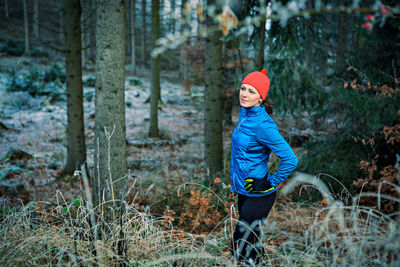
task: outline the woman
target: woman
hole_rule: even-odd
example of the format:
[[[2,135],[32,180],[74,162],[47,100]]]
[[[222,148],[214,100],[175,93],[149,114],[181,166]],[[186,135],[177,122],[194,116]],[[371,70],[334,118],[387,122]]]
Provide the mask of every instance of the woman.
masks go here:
[[[231,178],[232,192],[238,193],[239,220],[233,236],[233,252],[237,260],[251,264],[256,264],[262,251],[262,245],[261,241],[262,235],[261,228],[267,217],[276,197],[277,186],[284,181],[291,172],[296,168],[298,161],[292,149],[280,134],[276,125],[268,113],[264,105],[270,84],[270,79],[266,76],[267,72],[264,68],[262,71],[256,71],[249,74],[245,77],[241,84],[239,97],[241,108],[239,121],[232,135],[231,154]],[[268,171],[268,163],[271,151],[280,158],[280,166],[272,176]]]

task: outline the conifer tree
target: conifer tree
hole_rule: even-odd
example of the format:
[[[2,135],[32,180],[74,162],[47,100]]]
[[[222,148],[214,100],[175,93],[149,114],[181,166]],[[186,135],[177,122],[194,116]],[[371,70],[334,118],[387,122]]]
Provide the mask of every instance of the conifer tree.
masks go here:
[[[204,53],[205,59],[205,105],[204,110],[205,124],[204,128],[205,140],[205,164],[208,177],[210,178],[222,171],[223,146],[222,139],[222,107],[221,92],[222,82],[221,78],[222,74],[222,44],[220,39],[221,35],[221,31],[210,30],[211,27],[215,25],[214,19],[208,14],[206,14],[206,22],[208,30],[205,42],[205,49]],[[216,1],[211,0],[206,4],[211,5],[215,5]]]
[[[95,106],[96,110],[95,117],[95,161],[93,187],[95,203],[99,204],[111,200],[114,204],[123,196],[127,178],[126,149],[125,97],[125,53],[126,38],[125,34],[126,16],[125,1],[103,0],[96,0],[97,19],[96,24],[96,97]]]
[[[80,169],[81,164],[86,161],[86,150],[84,129],[83,106],[82,70],[81,53],[81,36],[80,17],[81,9],[79,0],[64,0],[65,27],[66,53],[66,83],[67,105],[67,136],[68,140],[67,159],[66,165],[64,171],[65,174],[72,174],[75,170]]]

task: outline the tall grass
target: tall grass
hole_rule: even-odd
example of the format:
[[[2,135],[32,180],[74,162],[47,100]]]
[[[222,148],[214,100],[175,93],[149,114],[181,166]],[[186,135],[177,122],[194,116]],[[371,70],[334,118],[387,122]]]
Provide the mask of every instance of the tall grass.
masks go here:
[[[178,230],[172,225],[168,228],[161,226],[162,219],[137,210],[134,203],[121,202],[124,206],[122,218],[114,222],[102,214],[100,206],[92,208],[84,198],[69,202],[64,200],[62,194],[57,192],[57,203],[52,204],[43,202],[30,203],[21,210],[4,216],[0,226],[0,266],[50,265],[71,266],[114,266],[118,265],[141,266],[232,266],[236,265],[227,248],[227,239],[232,233],[231,225],[236,223],[234,218],[225,218],[223,222],[216,222],[227,226],[223,230],[200,236]],[[329,195],[329,205],[323,206],[306,207],[290,202],[278,202],[272,211],[264,230],[264,241],[266,252],[260,265],[273,266],[400,266],[400,227],[397,214],[383,214],[379,210],[357,205],[359,196],[353,197],[353,203],[348,205],[339,199],[335,200],[333,194],[325,191],[327,187],[310,179],[296,175],[291,185],[282,188],[281,192],[288,193],[293,185],[300,181],[313,185],[324,195]],[[118,251],[122,244],[123,252]],[[400,190],[397,186],[393,185],[395,190]]]
[[[98,266],[131,265],[135,266],[150,265],[148,266],[174,264],[178,263],[186,265],[201,265],[205,262],[223,263],[225,259],[211,254],[206,251],[203,244],[198,242],[195,236],[171,229],[169,230],[161,229],[158,219],[135,209],[134,205],[127,205],[121,221],[126,222],[121,225],[120,221],[110,222],[99,213],[96,213],[97,225],[92,226],[90,220],[90,211],[83,205],[76,206],[66,203],[52,207],[43,202],[30,203],[20,211],[7,215],[1,223],[0,266],[72,265],[77,266]],[[124,241],[124,253],[117,253],[117,248],[120,241]],[[95,228],[99,229],[100,238],[96,240],[93,233]]]

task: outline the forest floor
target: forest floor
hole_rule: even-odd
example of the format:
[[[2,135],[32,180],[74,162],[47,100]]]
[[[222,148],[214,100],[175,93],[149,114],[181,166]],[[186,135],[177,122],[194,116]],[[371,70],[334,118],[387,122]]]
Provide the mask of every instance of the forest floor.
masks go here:
[[[125,99],[126,103],[127,154],[130,184],[136,183],[137,190],[146,195],[153,194],[158,190],[170,189],[175,191],[181,184],[189,182],[201,183],[204,178],[203,151],[204,146],[202,101],[203,97],[203,88],[199,86],[191,86],[191,95],[185,95],[181,84],[174,82],[178,80],[175,72],[163,72],[161,87],[162,104],[159,109],[159,125],[161,136],[159,140],[147,139],[147,131],[150,107],[148,102],[150,89],[150,78],[146,70],[140,70],[137,76],[131,76],[127,70]],[[57,189],[68,201],[80,196],[79,184],[74,176],[60,177],[66,157],[66,126],[67,122],[65,101],[50,102],[46,97],[35,97],[19,92],[9,92],[5,89],[10,80],[9,70],[13,69],[20,73],[26,72],[31,68],[43,68],[47,66],[32,58],[10,57],[0,57],[0,64],[0,115],[1,129],[0,154],[2,175],[1,182],[10,185],[23,185],[23,197],[10,194],[0,198],[0,205],[10,204],[14,206],[20,204],[21,197],[25,205],[29,201],[55,201]],[[84,116],[88,166],[93,166],[94,158],[94,87],[84,85]],[[235,107],[232,115],[233,125],[224,124],[224,167],[229,168],[230,137],[237,121],[239,109]],[[11,161],[7,156],[13,151],[24,151],[28,156]],[[286,116],[285,123],[278,123],[282,132],[287,133],[290,122]],[[86,72],[83,77],[84,81],[94,78],[94,74]],[[143,203],[152,212],[151,206],[156,203]],[[169,203],[157,203],[158,207],[171,205]],[[224,182],[229,183],[225,176]],[[159,207],[155,212],[160,212]]]
[[[127,160],[131,180],[152,179],[155,185],[162,186],[169,181],[184,177],[188,181],[200,181],[204,176],[204,171],[202,158],[204,141],[203,130],[203,115],[202,108],[203,88],[199,86],[191,86],[191,96],[185,95],[181,84],[171,82],[177,80],[176,73],[172,72],[163,72],[161,84],[161,93],[162,103],[159,109],[159,125],[161,136],[160,140],[151,140],[147,138],[150,104],[145,101],[149,99],[150,81],[147,73],[143,70],[136,76],[127,75],[125,87],[126,115]],[[46,97],[35,97],[19,92],[7,92],[6,88],[10,78],[7,70],[13,69],[23,72],[33,67],[42,68],[46,66],[30,58],[13,57],[0,57],[0,100],[0,121],[2,125],[0,132],[1,137],[0,146],[1,169],[10,169],[16,167],[16,171],[8,173],[6,179],[10,183],[22,183],[29,194],[29,200],[48,200],[53,198],[56,190],[61,190],[67,199],[75,198],[78,193],[78,186],[71,176],[57,181],[66,158],[66,132],[67,118],[65,101],[50,102]],[[94,98],[94,87],[84,86],[84,116],[88,166],[93,166],[94,158],[94,117],[95,113]],[[235,125],[224,124],[224,167],[228,165],[227,159],[230,148],[230,137]],[[19,160],[5,160],[8,153],[20,149],[33,157]],[[233,109],[233,122],[237,121],[239,111],[237,107]],[[94,73],[84,73],[83,81],[94,78]],[[289,123],[286,117],[286,124],[280,128],[281,132],[287,132]]]
[[[192,257],[200,259],[206,254],[211,260],[218,259],[229,265],[233,262],[229,250],[229,236],[232,232],[237,216],[234,197],[229,191],[229,162],[230,138],[239,114],[239,108],[234,106],[232,115],[233,125],[224,124],[224,172],[208,187],[204,186],[205,173],[203,159],[204,136],[203,131],[203,87],[191,86],[191,95],[185,95],[175,72],[163,71],[161,81],[162,104],[159,109],[160,139],[147,139],[147,130],[149,119],[149,106],[150,78],[147,70],[141,70],[133,77],[128,71],[125,85],[127,160],[129,172],[128,180],[133,192],[128,197],[128,202],[138,212],[136,226],[144,222],[143,214],[155,219],[151,222],[158,225],[154,231],[146,222],[141,230],[146,231],[144,243],[139,243],[135,227],[132,234],[134,247],[128,252],[141,263],[150,259],[161,262],[170,260],[163,253],[167,240],[180,243],[167,243],[172,248],[165,254],[179,257],[186,257],[175,250],[176,245],[197,253]],[[66,157],[66,101],[53,101],[47,96],[33,97],[26,92],[11,92],[6,90],[11,79],[10,69],[20,74],[50,66],[48,62],[43,62],[30,58],[0,57],[0,179],[1,193],[0,200],[1,216],[7,215],[9,211],[22,210],[33,203],[35,212],[39,211],[45,214],[44,205],[56,207],[63,206],[80,205],[78,200],[85,198],[79,180],[73,176],[60,176]],[[383,248],[391,258],[391,250],[386,248],[386,240],[396,233],[390,230],[376,233],[372,230],[387,226],[387,218],[375,218],[373,223],[365,223],[358,206],[344,206],[340,201],[329,207],[327,202],[306,203],[293,201],[292,196],[308,190],[302,190],[287,196],[279,195],[264,228],[265,236],[263,242],[268,253],[264,261],[275,266],[290,266],[294,264],[322,266],[326,263],[356,262],[369,252],[366,262],[382,258],[378,253]],[[312,124],[308,118],[300,113],[297,117],[273,115],[282,135],[290,142],[299,157],[301,139],[314,134]],[[84,113],[88,168],[93,169],[94,145],[94,124],[95,108],[94,101],[93,72],[84,72]],[[49,236],[33,232],[23,224],[18,225],[20,231],[14,231],[12,223],[4,228],[25,240],[27,234],[24,229],[28,229],[30,237],[36,240],[43,239],[43,247],[47,247]],[[7,234],[7,241],[2,244],[2,252],[21,255],[18,249],[10,250],[20,239]],[[58,236],[72,230],[68,219],[64,229],[52,226],[54,217],[46,215],[44,219],[51,219],[43,231],[56,231]],[[52,244],[59,248],[65,246],[55,237]],[[39,250],[38,255],[32,262],[39,262],[44,254]],[[362,232],[363,239],[356,241],[354,233]],[[159,245],[152,247],[153,243],[166,236]],[[28,246],[33,252],[40,248],[32,244]],[[54,251],[50,249],[48,256],[54,260]],[[201,263],[195,261],[194,266],[205,266]],[[75,241],[69,239],[71,250]],[[77,254],[86,255],[91,252],[84,251]],[[341,246],[330,246],[342,241]],[[20,260],[25,261],[28,256],[24,255]],[[128,222],[127,231],[133,225]],[[329,121],[324,127],[329,130]],[[181,238],[189,234],[189,239]],[[13,221],[13,215],[8,220]]]

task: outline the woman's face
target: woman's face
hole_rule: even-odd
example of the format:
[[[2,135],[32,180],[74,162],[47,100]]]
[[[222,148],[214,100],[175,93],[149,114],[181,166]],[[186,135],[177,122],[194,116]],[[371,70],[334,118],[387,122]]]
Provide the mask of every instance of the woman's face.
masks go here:
[[[242,84],[240,88],[240,92],[239,96],[240,104],[242,107],[251,107],[260,105],[260,103],[262,100],[260,95],[256,89],[252,86],[247,84]]]

